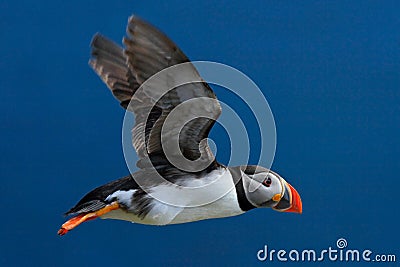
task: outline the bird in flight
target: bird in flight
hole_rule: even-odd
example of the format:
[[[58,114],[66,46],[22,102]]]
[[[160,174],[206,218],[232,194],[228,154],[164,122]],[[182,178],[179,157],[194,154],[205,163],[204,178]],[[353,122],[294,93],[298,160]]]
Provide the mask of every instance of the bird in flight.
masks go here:
[[[98,218],[110,218],[152,225],[163,225],[185,223],[207,219],[227,217],[239,215],[255,208],[271,208],[277,211],[302,213],[302,203],[298,192],[276,172],[260,166],[248,165],[228,167],[217,162],[207,142],[208,134],[222,111],[220,105],[210,86],[204,81],[188,58],[167,36],[150,24],[135,16],[128,19],[127,35],[123,40],[125,49],[100,34],[94,36],[91,45],[91,57],[89,64],[109,88],[122,107],[135,115],[135,124],[132,130],[132,144],[138,156],[137,171],[119,179],[98,187],[88,193],[72,208],[65,215],[73,217],[65,222],[58,231],[58,235],[64,235],[83,222]]]

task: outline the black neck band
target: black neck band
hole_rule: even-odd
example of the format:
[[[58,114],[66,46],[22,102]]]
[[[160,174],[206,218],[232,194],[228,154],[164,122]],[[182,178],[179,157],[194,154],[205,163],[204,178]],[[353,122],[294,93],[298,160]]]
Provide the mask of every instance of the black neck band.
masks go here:
[[[249,202],[245,193],[244,187],[243,185],[242,174],[240,168],[241,167],[230,167],[229,170],[231,173],[234,182],[238,200],[239,205],[241,209],[241,210],[246,211],[256,208],[254,205]]]

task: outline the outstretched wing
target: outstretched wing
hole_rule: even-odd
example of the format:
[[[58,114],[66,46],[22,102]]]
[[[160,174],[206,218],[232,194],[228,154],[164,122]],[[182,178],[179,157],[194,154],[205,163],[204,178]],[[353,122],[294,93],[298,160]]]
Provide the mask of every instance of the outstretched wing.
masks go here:
[[[169,146],[173,148],[172,144],[178,143],[180,152],[190,161],[201,159],[208,162],[215,162],[206,141],[201,141],[207,138],[210,130],[222,111],[214,93],[207,83],[202,80],[194,66],[184,54],[167,36],[151,25],[134,16],[128,19],[127,36],[123,41],[127,48],[123,49],[113,42],[97,33],[94,37],[92,43],[92,57],[89,63],[97,73],[108,86],[115,97],[119,100],[122,107],[135,113],[135,125],[132,131],[132,139],[134,147],[139,157],[138,166],[144,169],[150,161],[156,167],[161,165],[165,166],[171,164],[166,158],[165,148]]]

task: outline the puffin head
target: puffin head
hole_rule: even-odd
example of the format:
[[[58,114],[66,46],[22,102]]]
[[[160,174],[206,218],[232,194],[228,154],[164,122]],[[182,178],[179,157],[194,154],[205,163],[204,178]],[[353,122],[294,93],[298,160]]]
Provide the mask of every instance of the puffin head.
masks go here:
[[[251,171],[245,170],[242,176],[245,194],[249,202],[256,207],[268,207],[281,212],[289,212],[302,213],[302,204],[300,196],[296,190],[278,174],[270,170],[256,166],[256,170]]]

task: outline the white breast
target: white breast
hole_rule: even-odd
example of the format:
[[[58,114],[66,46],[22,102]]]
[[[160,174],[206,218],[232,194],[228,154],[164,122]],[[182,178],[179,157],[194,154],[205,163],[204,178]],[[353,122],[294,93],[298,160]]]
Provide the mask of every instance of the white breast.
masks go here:
[[[144,219],[139,218],[133,214],[120,210],[116,210],[106,214],[101,218],[110,218],[124,220],[144,224],[158,225],[175,224],[183,223],[213,218],[229,217],[244,213],[240,208],[238,203],[236,191],[231,174],[227,169],[220,169],[212,172],[208,175],[208,179],[204,178],[195,180],[188,180],[184,185],[188,187],[199,186],[203,184],[208,184],[218,178],[218,182],[212,183],[212,185],[207,187],[207,191],[202,192],[198,194],[180,194],[179,202],[186,205],[175,206],[169,205],[154,199],[152,203],[153,207],[150,212],[146,215]],[[153,191],[158,193],[154,195],[162,196],[170,194],[171,190],[167,185],[161,185],[154,188]],[[216,200],[203,205],[196,205],[202,202],[203,199],[214,199]],[[209,194],[206,196],[203,194]]]
[[[232,190],[228,192],[225,196],[209,204],[201,206],[195,207],[184,208],[169,224],[175,224],[195,221],[213,218],[218,218],[235,216],[244,213],[240,208],[238,204],[236,191],[234,187]]]

